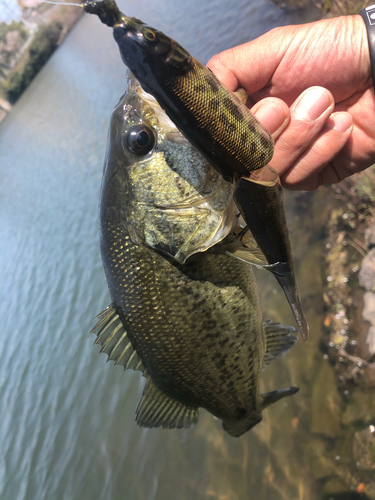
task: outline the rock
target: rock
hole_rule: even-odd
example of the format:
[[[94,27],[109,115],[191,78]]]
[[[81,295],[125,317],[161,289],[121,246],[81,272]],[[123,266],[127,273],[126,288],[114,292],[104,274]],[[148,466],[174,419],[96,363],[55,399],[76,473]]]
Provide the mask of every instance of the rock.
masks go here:
[[[356,462],[357,466],[360,470],[375,470],[375,431],[374,426],[370,425],[365,429],[355,433],[353,439],[353,455]]]
[[[367,335],[366,342],[367,346],[368,344],[368,349],[371,356],[375,354],[375,326],[371,326]]]
[[[361,266],[359,273],[359,277],[358,275],[360,285],[369,291],[373,291],[375,284],[375,248],[372,248],[363,260]]]
[[[364,303],[363,311],[362,316],[364,320],[369,321],[371,325],[375,325],[375,293],[371,292],[366,292],[363,297]]]
[[[375,246],[375,225],[372,225],[365,230],[365,241],[368,247],[371,248]]]
[[[366,390],[358,387],[353,389],[349,397],[350,401],[346,408],[341,422],[345,425],[370,425],[375,423],[375,404],[374,389],[372,388]]]
[[[363,301],[364,299],[364,305],[362,315],[363,319],[370,323],[370,327],[367,336],[366,340],[366,344],[368,344],[368,349],[371,357],[375,352],[375,293],[369,291],[364,294]]]
[[[324,486],[324,499],[328,499],[332,498],[334,500],[340,498],[345,498],[345,494],[349,494],[349,496],[351,492],[347,485],[343,480],[337,477],[334,477],[327,482]]]
[[[336,465],[327,450],[327,443],[325,439],[317,437],[317,438],[309,441],[306,445],[304,456],[304,461],[309,464],[309,468],[312,475],[315,480],[321,480],[332,476],[336,476]]]

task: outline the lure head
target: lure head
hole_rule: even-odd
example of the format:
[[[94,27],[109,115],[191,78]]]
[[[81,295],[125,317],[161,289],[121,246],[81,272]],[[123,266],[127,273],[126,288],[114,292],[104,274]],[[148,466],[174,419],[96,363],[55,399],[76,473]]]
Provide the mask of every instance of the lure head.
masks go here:
[[[103,23],[110,27],[114,27],[115,23],[119,21],[122,15],[117,6],[114,0],[106,0],[92,1],[88,0],[82,4],[85,12],[97,15]]]
[[[176,42],[157,30],[149,26],[138,19],[127,17],[120,12],[114,0],[93,1],[87,0],[82,6],[87,13],[96,14],[104,24],[113,28],[114,38],[118,45],[122,59],[125,64],[142,84],[146,91],[156,93],[161,80],[166,80],[171,77],[184,74],[192,68],[192,58],[188,52]]]
[[[120,53],[123,61],[137,78],[155,91],[159,76],[165,80],[177,74],[182,75],[188,72],[192,66],[192,58],[188,52],[176,42],[160,31],[153,28],[135,18],[130,18],[122,16],[121,21],[115,24],[113,28],[113,35],[119,47]]]

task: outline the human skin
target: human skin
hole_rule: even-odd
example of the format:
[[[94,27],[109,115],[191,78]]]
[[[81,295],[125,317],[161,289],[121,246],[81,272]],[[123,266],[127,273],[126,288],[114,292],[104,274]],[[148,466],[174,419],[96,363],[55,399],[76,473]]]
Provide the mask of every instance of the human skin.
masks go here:
[[[313,190],[323,184],[335,183],[354,173],[365,169],[375,163],[375,102],[366,29],[361,17],[357,15],[334,18],[303,25],[277,28],[250,42],[233,48],[216,55],[208,62],[208,66],[232,92],[241,86],[248,93],[248,105],[262,123],[272,134],[275,140],[275,152],[271,164],[279,174],[284,187],[291,189]]]

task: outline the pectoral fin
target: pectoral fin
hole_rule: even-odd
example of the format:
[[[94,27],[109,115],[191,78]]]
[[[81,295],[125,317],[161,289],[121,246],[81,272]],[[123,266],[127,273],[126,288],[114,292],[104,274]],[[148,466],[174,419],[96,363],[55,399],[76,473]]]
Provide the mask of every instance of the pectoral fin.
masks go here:
[[[232,241],[221,244],[216,247],[219,251],[223,252],[228,255],[236,258],[240,260],[251,264],[257,266],[262,266],[260,267],[269,266],[262,252],[254,239],[251,235],[250,231],[248,231],[242,236],[235,237]]]
[[[239,210],[270,266],[268,268],[275,276],[283,290],[294,314],[302,338],[306,340],[308,333],[308,325],[304,315],[294,273],[292,255],[283,202],[282,188],[277,173],[268,165],[253,172],[247,177],[241,177],[236,187],[234,198]]]
[[[297,340],[297,336],[290,334],[297,331],[291,326],[286,326],[279,323],[275,323],[271,321],[264,321],[263,326],[265,331],[266,347],[263,363],[263,370],[274,360],[284,355],[294,344]]]
[[[194,426],[198,420],[199,412],[198,408],[185,405],[168,396],[155,385],[150,377],[146,384],[140,401],[136,410],[136,422],[141,427],[154,428],[158,427],[169,428],[186,428]]]

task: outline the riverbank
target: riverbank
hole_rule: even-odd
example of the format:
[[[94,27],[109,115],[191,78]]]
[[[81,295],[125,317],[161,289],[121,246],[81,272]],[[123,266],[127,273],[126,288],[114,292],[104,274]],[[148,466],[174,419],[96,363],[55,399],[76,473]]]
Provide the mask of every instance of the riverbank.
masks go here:
[[[28,7],[24,12],[23,23],[12,22],[9,26],[2,23],[0,35],[0,123],[10,111],[13,105],[56,49],[60,45],[76,23],[83,16],[83,10],[72,6],[61,6],[45,4],[39,4],[34,8]]]
[[[303,228],[309,227],[309,233],[314,232],[324,224],[319,243],[311,247],[308,234],[298,243],[305,248],[306,257],[299,263],[298,279],[304,297],[318,293],[322,296],[320,322],[311,325],[311,336],[317,336],[322,356],[321,367],[313,385],[311,400],[311,431],[318,436],[325,436],[329,441],[329,447],[324,439],[316,439],[306,452],[314,477],[322,482],[325,498],[341,499],[351,491],[354,497],[375,500],[375,397],[375,193],[375,167],[371,167],[365,171],[354,175],[338,184],[318,189],[313,198],[311,193],[295,194],[294,199],[300,215],[293,225],[296,232],[301,235]],[[311,268],[316,269],[316,288],[304,289],[304,275]]]

